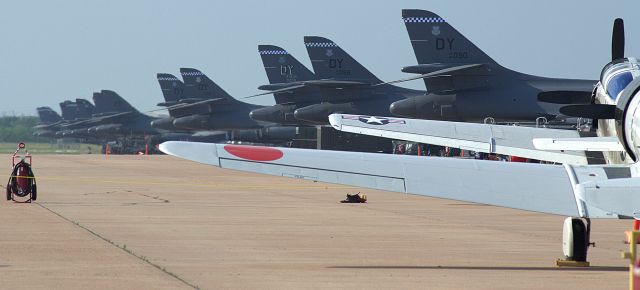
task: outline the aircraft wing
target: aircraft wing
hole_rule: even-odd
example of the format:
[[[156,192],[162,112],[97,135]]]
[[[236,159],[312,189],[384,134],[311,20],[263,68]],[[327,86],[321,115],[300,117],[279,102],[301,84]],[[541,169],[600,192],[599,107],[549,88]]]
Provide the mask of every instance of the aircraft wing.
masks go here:
[[[160,150],[168,154],[185,159],[224,168],[294,178],[436,197],[567,216],[598,218],[617,218],[631,216],[633,209],[640,206],[640,196],[634,194],[640,186],[622,190],[614,185],[602,188],[594,185],[610,182],[609,178],[620,178],[629,173],[628,167],[610,170],[602,166],[568,166],[525,163],[517,163],[467,159],[333,151],[320,150],[264,147],[171,141],[160,144]],[[609,189],[616,192],[617,202],[605,198]]]
[[[89,126],[93,126],[117,119],[123,119],[130,116],[135,112],[129,111],[127,112],[116,113],[108,115],[96,117],[89,119],[83,120],[68,124],[63,127],[66,129],[70,129]]]
[[[583,165],[588,164],[588,159],[583,151],[551,151],[535,148],[532,139],[539,138],[580,138],[579,133],[575,130],[565,130],[516,126],[482,124],[426,120],[335,114],[329,116],[330,124],[337,130],[361,134],[457,148],[487,153],[494,153],[568,164]]]

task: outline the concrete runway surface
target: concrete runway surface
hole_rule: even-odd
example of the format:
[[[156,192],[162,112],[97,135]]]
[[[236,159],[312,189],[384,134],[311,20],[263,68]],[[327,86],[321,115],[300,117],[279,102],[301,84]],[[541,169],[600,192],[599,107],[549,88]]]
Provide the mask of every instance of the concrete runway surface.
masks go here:
[[[624,289],[628,282],[627,262],[618,256],[625,249],[623,231],[631,227],[631,221],[594,220],[592,238],[597,246],[589,251],[591,268],[556,268],[555,259],[561,256],[562,224],[564,217],[540,214],[446,200],[230,171],[163,156],[109,156],[108,161],[101,155],[34,156],[34,169],[38,182],[39,198],[36,204],[21,204],[5,201],[0,202],[0,289],[404,289]],[[368,195],[369,204],[340,204],[346,193],[362,191]],[[6,179],[11,171],[7,164]]]

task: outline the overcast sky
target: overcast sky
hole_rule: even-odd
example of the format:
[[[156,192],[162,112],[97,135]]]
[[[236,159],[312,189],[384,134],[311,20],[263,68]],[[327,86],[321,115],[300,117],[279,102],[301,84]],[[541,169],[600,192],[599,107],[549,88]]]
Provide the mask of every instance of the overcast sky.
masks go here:
[[[511,69],[531,74],[554,77],[597,79],[603,65],[609,61],[611,28],[614,17],[621,17],[625,20],[627,36],[627,56],[640,56],[640,0],[609,1],[475,1],[359,1],[337,0],[303,1],[299,0],[279,1],[167,1],[163,0],[55,1],[4,1],[0,13],[0,30],[2,37],[0,71],[0,114],[35,115],[36,106],[50,106],[59,112],[58,103],[66,99],[91,98],[92,92],[107,89],[115,90],[141,111],[153,110],[162,97],[155,73],[164,72],[179,75],[179,67],[193,67],[201,70],[233,96],[241,97],[255,94],[259,85],[266,84],[267,80],[257,49],[257,44],[274,44],[284,48],[310,68],[310,63],[302,40],[305,35],[325,36],[333,40],[383,80],[394,80],[408,76],[400,72],[400,67],[416,63],[401,16],[401,9],[408,8],[431,10],[440,15],[499,63]],[[251,100],[260,104],[273,104],[273,97],[269,95]],[[425,89],[422,81],[402,84],[407,87]]]

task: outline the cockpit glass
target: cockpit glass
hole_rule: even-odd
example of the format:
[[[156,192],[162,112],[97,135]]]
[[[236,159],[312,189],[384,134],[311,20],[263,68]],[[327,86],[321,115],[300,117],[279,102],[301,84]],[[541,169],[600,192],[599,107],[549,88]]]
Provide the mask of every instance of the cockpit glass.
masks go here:
[[[616,100],[621,91],[633,80],[633,76],[630,71],[626,71],[618,74],[610,78],[607,84],[607,93],[612,100]]]

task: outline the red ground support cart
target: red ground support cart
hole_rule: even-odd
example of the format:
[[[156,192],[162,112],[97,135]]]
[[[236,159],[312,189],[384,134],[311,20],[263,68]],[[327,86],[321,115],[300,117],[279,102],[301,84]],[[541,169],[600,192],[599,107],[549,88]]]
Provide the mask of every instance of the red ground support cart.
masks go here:
[[[13,154],[11,158],[12,162],[12,171],[6,187],[6,194],[7,200],[12,200],[18,202],[28,202],[35,201],[37,197],[37,191],[36,180],[31,167],[32,163],[32,157],[26,148],[25,143],[19,143],[17,149]]]

